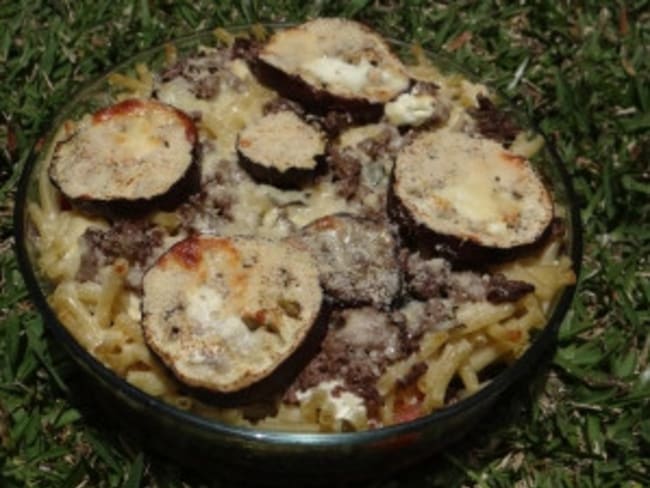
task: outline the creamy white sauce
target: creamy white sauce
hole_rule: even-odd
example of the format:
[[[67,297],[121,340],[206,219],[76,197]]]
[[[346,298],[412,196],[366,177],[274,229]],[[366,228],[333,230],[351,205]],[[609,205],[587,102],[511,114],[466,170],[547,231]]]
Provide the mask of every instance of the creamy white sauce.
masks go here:
[[[400,126],[403,125],[411,125],[416,126],[420,125],[432,117],[436,111],[437,101],[433,96],[427,95],[402,94],[395,100],[386,104],[384,108],[385,114],[390,123]]]
[[[404,84],[404,78],[372,65],[367,59],[363,59],[357,64],[353,64],[339,58],[325,55],[305,63],[302,67],[303,71],[310,75],[326,86],[341,87],[350,92],[362,94],[368,86],[380,86],[387,91],[393,91],[400,90]]]
[[[339,381],[325,381],[316,386],[304,391],[300,391],[296,395],[298,399],[301,403],[305,403],[315,396],[319,396],[326,393],[326,403],[335,411],[334,415],[337,420],[350,422],[354,425],[357,424],[359,418],[365,418],[367,414],[363,399],[353,393],[344,390],[337,393],[337,396],[333,395],[333,390],[343,384]]]

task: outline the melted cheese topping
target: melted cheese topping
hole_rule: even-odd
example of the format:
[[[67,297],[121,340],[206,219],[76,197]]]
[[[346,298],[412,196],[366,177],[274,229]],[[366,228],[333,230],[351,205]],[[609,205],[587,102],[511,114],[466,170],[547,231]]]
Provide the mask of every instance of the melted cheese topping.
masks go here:
[[[368,91],[370,87],[374,85],[391,92],[399,92],[404,86],[403,79],[387,70],[383,70],[375,67],[366,59],[362,59],[357,65],[338,58],[326,55],[307,62],[301,66],[301,71],[309,77],[316,80],[322,85],[332,90],[345,93],[362,94]]]
[[[517,214],[519,206],[513,196],[505,191],[497,182],[501,177],[497,168],[493,168],[486,164],[481,164],[479,168],[464,172],[453,172],[445,182],[445,186],[437,191],[436,202],[442,202],[443,206],[452,205],[456,212],[464,219],[486,222],[486,231],[491,234],[504,234],[507,230],[506,226],[502,219],[502,215]],[[486,178],[494,183],[486,185]]]
[[[418,222],[422,223],[435,232],[473,240],[487,246],[508,247],[530,243],[539,237],[552,218],[552,205],[550,197],[539,178],[525,159],[510,152],[494,141],[443,130],[424,134],[404,149],[397,160],[395,174],[397,195]]]
[[[322,156],[325,151],[325,138],[322,134],[290,111],[283,111],[267,115],[256,122],[249,125],[239,134],[238,147],[241,152],[255,164],[276,169],[280,172],[284,172],[292,168],[305,169],[314,169],[317,164],[316,156]]]
[[[219,391],[236,391],[267,375],[301,343],[320,311],[322,296],[315,264],[309,254],[286,244],[254,238],[220,238],[206,237],[189,237],[173,247],[144,275],[143,288],[144,333],[149,344],[185,383]]]
[[[385,113],[390,123],[400,126],[403,125],[410,125],[417,126],[430,119],[436,113],[437,103],[436,99],[432,96],[428,95],[422,95],[402,94],[395,100],[385,105]]]
[[[278,32],[265,47],[259,58],[291,75],[298,75],[311,85],[343,97],[362,97],[374,102],[386,102],[408,88],[409,80],[401,63],[392,53],[381,38],[356,22],[339,19],[317,19],[293,29]]]

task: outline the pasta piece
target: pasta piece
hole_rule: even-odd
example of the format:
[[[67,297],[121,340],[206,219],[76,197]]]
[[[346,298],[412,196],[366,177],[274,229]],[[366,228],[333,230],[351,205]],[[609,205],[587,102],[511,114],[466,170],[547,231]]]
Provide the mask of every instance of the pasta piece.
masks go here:
[[[135,68],[139,81],[147,87],[149,92],[150,92],[153,85],[153,77],[147,65],[143,63],[136,63]]]
[[[511,303],[505,303],[496,305],[488,302],[469,302],[461,305],[457,311],[456,320],[464,326],[456,328],[451,331],[453,337],[463,336],[469,334],[510,317],[515,313],[515,306]]]
[[[467,393],[473,393],[477,391],[480,387],[478,378],[477,373],[469,364],[466,364],[459,369],[459,375],[463,383]]]
[[[103,328],[111,326],[113,315],[112,311],[119,296],[122,292],[125,278],[129,267],[125,259],[118,259],[112,266],[108,267],[102,285],[102,293],[97,304],[96,319],[99,326]]]
[[[511,151],[526,158],[530,158],[537,154],[544,146],[545,142],[543,137],[538,134],[534,135],[524,132],[520,132],[515,138],[510,147]]]
[[[59,212],[60,208],[58,196],[58,191],[51,184],[47,172],[44,168],[39,172],[38,183],[39,199],[42,211],[45,215],[49,216]]]
[[[430,363],[427,372],[422,376],[418,382],[418,387],[425,395],[423,405],[426,411],[442,407],[443,406],[448,386],[460,366],[472,352],[472,346],[470,342],[464,339],[460,339],[459,341],[446,344],[440,356],[435,360]]]
[[[148,96],[151,92],[151,85],[148,84],[140,79],[135,78],[117,73],[112,73],[108,78],[108,83],[112,86],[126,90],[128,93],[118,95],[118,100],[120,97],[124,98],[128,98],[134,95],[143,96]]]
[[[449,338],[449,334],[446,332],[439,332],[437,331],[426,334],[422,341],[420,349],[419,357],[424,359],[429,358],[436,354],[441,347],[446,343]]]
[[[101,343],[102,339],[101,329],[96,324],[93,316],[84,304],[80,301],[76,291],[77,284],[70,281],[65,281],[58,285],[49,300],[51,306],[61,321],[80,344],[89,351],[93,351],[97,345]]]
[[[77,291],[79,298],[85,303],[91,306],[96,307],[97,303],[98,303],[103,292],[101,284],[94,282],[88,281],[79,284]]]
[[[232,46],[235,41],[235,36],[223,28],[219,27],[219,28],[214,29],[213,33],[216,39],[221,42],[228,46]]]
[[[127,372],[125,377],[128,382],[137,388],[152,396],[157,397],[163,395],[169,388],[165,381],[158,375],[152,371],[147,371],[133,370],[128,372]]]
[[[474,372],[478,373],[488,366],[498,361],[504,355],[504,350],[493,343],[474,350],[467,360],[468,365]]]

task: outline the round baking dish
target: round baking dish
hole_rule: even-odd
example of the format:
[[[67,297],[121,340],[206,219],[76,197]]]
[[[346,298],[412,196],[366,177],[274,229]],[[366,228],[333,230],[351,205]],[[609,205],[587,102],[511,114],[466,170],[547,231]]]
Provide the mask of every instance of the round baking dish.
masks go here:
[[[480,391],[454,404],[413,421],[369,431],[335,434],[278,432],[236,427],[188,413],[144,393],[104,366],[77,342],[57,318],[47,301],[48,285],[36,268],[26,208],[28,202],[37,197],[38,189],[36,174],[55,135],[48,134],[41,149],[35,152],[25,167],[18,189],[14,215],[18,260],[30,294],[54,338],[67,349],[74,361],[86,372],[98,395],[99,402],[119,423],[124,432],[142,440],[155,451],[184,463],[202,467],[211,466],[218,471],[254,473],[255,477],[268,482],[278,478],[269,475],[280,473],[300,481],[314,482],[314,472],[320,481],[363,479],[394,470],[428,456],[462,437],[492,406],[505,390],[530,372],[554,344],[558,329],[569,309],[575,289],[573,285],[564,289],[553,304],[546,327],[533,339],[531,345],[514,365],[503,369]],[[540,169],[553,191],[557,203],[565,209],[567,232],[566,249],[578,276],[582,250],[580,217],[569,175],[553,146],[546,140],[544,164]],[[123,73],[143,61],[154,67],[161,64],[166,46],[160,46],[141,53],[115,68],[80,91],[61,112],[51,126],[56,128],[65,121],[109,103],[105,90],[110,73]],[[173,42],[179,53],[187,52],[201,43],[214,43],[213,32],[207,31],[178,39]],[[471,79],[463,70],[441,56],[429,56],[443,70],[458,72]],[[408,46],[394,41],[393,48],[405,52]],[[237,33],[248,27],[231,29]],[[287,26],[269,25],[269,29]]]

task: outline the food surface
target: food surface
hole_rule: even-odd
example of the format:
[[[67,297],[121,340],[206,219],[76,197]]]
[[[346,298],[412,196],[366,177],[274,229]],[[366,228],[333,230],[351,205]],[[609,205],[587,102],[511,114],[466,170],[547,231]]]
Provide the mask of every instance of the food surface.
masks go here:
[[[397,296],[400,288],[400,276],[396,242],[391,232],[383,225],[368,219],[341,214],[336,214],[320,218],[306,226],[295,239],[301,243],[316,257],[323,285],[332,298],[348,305],[371,303],[378,307],[388,307]]]
[[[261,48],[257,61],[262,72],[262,79],[285,96],[320,110],[354,108],[358,110],[372,112],[408,89],[410,80],[402,64],[379,35],[358,23],[343,19],[317,19],[296,27],[278,32]],[[358,118],[359,113],[350,115]]]
[[[129,99],[96,112],[79,123],[74,133],[68,138],[58,143],[53,155],[50,171],[52,181],[66,197],[74,201],[88,201],[112,203],[128,201],[136,202],[162,196],[189,176],[195,163],[196,129],[191,119],[184,113],[175,108],[153,100]]]
[[[47,299],[60,320],[84,348],[132,385],[181,409],[232,424],[279,430],[331,432],[371,429],[408,421],[462,400],[488,384],[499,369],[513,364],[526,350],[536,329],[544,327],[557,294],[576,279],[564,250],[563,206],[538,172],[535,154],[540,142],[519,128],[485,87],[455,74],[443,74],[425,58],[405,65],[378,34],[355,21],[320,19],[261,38],[238,38],[219,30],[218,39],[181,56],[168,46],[164,66],[138,65],[134,73],[109,76],[111,102],[62,125],[37,171],[37,198],[27,206],[37,265],[51,289]],[[473,259],[458,251],[470,248]]]
[[[222,392],[236,391],[268,375],[299,346],[319,315],[323,303],[316,265],[311,255],[286,244],[255,238],[224,238],[192,236],[172,246],[144,275],[142,285],[143,330],[146,341],[182,381],[190,385]]]
[[[321,132],[308,124],[292,111],[285,110],[267,114],[255,123],[247,126],[239,135],[237,145],[241,164],[256,181],[267,183],[286,188],[298,188],[312,181],[318,174],[325,151],[325,139]]]
[[[533,243],[538,240],[549,225],[553,216],[553,206],[549,195],[540,178],[525,158],[509,151],[497,142],[463,133],[440,130],[421,134],[401,150],[396,159],[393,186],[396,202],[414,225],[422,226],[435,233],[453,237],[461,241],[470,241],[481,246],[505,249]]]

